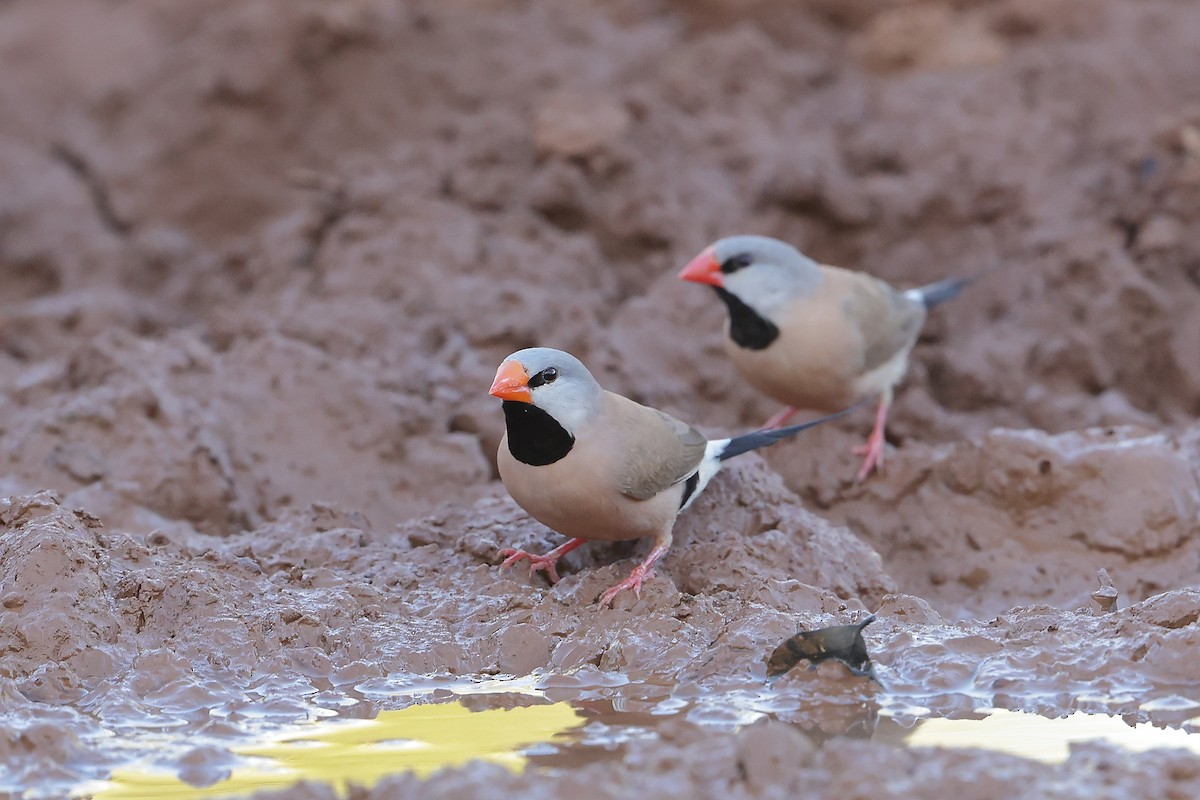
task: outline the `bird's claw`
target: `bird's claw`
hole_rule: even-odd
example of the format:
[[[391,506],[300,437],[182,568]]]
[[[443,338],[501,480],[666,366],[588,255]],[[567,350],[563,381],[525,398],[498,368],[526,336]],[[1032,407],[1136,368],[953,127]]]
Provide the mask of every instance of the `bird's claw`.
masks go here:
[[[857,446],[853,451],[855,455],[865,456],[863,463],[857,474],[856,482],[860,483],[866,479],[874,469],[882,467],[884,458],[885,443],[884,437],[873,432],[864,445]]]
[[[530,553],[522,550],[511,548],[500,550],[499,555],[505,559],[501,565],[501,570],[505,569],[526,558],[530,562],[531,572],[541,571],[545,572],[547,578],[552,585],[557,583],[560,579],[555,567],[557,558]]]
[[[605,591],[600,600],[600,605],[610,607],[618,594],[622,591],[632,588],[636,597],[640,599],[640,586],[654,574],[653,569],[645,570],[641,564],[632,571],[629,577]]]

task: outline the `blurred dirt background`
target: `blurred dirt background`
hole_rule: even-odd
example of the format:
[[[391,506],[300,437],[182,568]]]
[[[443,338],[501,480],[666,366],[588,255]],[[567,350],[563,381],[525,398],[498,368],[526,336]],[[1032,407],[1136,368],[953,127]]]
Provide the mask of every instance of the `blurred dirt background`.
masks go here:
[[[39,780],[102,777],[115,759],[96,738],[135,719],[176,712],[202,728],[206,708],[314,692],[389,672],[516,673],[587,666],[694,681],[762,678],[762,658],[798,627],[837,623],[863,608],[881,612],[867,638],[892,687],[945,712],[987,702],[1053,714],[1075,709],[1084,687],[1110,687],[1093,709],[1137,715],[1140,702],[1198,684],[1200,527],[1200,4],[1183,0],[623,0],[565,3],[480,0],[0,1],[0,495],[0,694],[7,708],[0,753],[11,766],[0,792]],[[777,409],[738,381],[719,349],[723,310],[710,294],[673,277],[679,266],[717,236],[746,232],[781,236],[820,260],[869,271],[902,286],[991,269],[965,296],[933,313],[893,411],[884,472],[856,487],[851,449],[870,429],[868,410],[730,469],[680,522],[675,548],[643,595],[601,612],[593,598],[630,566],[636,547],[592,545],[568,557],[560,586],[494,569],[498,549],[557,541],[508,502],[493,468],[503,417],[485,390],[502,356],[535,343],[573,351],[611,388],[719,433],[755,427]],[[640,780],[676,794],[710,786],[755,796],[807,785],[848,796],[991,795],[976,775],[1019,774],[1031,797],[1101,797],[1089,754],[1054,768],[996,757],[937,754],[920,770],[909,753],[831,739],[814,757],[782,757],[772,781],[747,780],[734,734],[669,741],[602,789],[618,795]],[[1136,762],[1109,751],[1113,789],[1196,796],[1200,761]],[[402,787],[408,795],[513,791],[485,767]],[[1120,600],[1111,615],[1091,599],[1099,567],[1110,571]],[[524,783],[538,797],[555,789],[542,775]]]

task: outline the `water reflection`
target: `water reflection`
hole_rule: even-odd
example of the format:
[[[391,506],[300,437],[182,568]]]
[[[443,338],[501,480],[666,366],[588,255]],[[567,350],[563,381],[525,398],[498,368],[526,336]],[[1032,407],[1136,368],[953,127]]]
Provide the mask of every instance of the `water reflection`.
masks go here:
[[[1086,742],[1101,742],[1135,752],[1161,748],[1183,748],[1200,755],[1200,737],[1179,728],[1159,728],[1147,723],[1131,725],[1119,717],[1077,712],[1062,718],[1053,719],[1029,713],[997,709],[986,710],[979,719],[953,719],[937,718],[918,720],[906,727],[894,719],[883,718],[872,740],[910,747],[979,748],[1049,763],[1061,763],[1068,758],[1071,745]]]
[[[374,720],[330,720],[293,728],[289,733],[257,746],[233,748],[233,752],[246,759],[243,766],[234,767],[226,778],[204,788],[189,785],[174,775],[134,769],[115,770],[110,781],[90,792],[94,797],[109,800],[132,798],[213,798],[289,786],[303,779],[328,783],[344,796],[350,784],[369,787],[385,776],[406,770],[422,775],[477,759],[501,764],[515,771],[522,770],[526,759],[521,750],[547,741],[582,724],[582,719],[568,703],[557,703],[473,712],[459,701],[434,705],[422,704],[395,711],[382,711]]]
[[[568,770],[599,761],[620,761],[630,749],[655,740],[674,740],[679,731],[731,732],[765,718],[780,720],[805,731],[819,746],[854,737],[893,747],[979,748],[1050,763],[1065,761],[1074,743],[1100,741],[1134,751],[1179,746],[1200,754],[1200,739],[1183,730],[1128,724],[1121,718],[1080,712],[1058,719],[999,709],[978,709],[964,696],[949,718],[935,717],[933,710],[881,693],[878,684],[849,674],[842,666],[832,663],[786,676],[767,685],[732,679],[727,683],[696,684],[630,680],[625,676],[587,668],[572,673],[481,681],[405,676],[371,680],[355,688],[364,702],[346,710],[358,712],[377,703],[404,704],[400,710],[383,710],[371,719],[333,718],[288,726],[282,732],[242,746],[215,747],[209,756],[196,755],[203,747],[171,763],[193,782],[210,784],[200,789],[171,773],[144,768],[117,770],[109,781],[76,794],[104,798],[208,798],[289,786],[303,779],[325,782],[346,795],[350,782],[369,787],[386,775],[409,770],[421,775],[481,758],[513,769]],[[1144,704],[1150,719],[1178,724],[1192,718],[1200,704],[1174,695]]]

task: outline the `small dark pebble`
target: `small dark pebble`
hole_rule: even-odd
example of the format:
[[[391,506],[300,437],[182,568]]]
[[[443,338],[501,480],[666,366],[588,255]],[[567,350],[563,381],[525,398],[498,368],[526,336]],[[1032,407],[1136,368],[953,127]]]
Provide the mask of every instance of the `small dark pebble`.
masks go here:
[[[868,677],[879,684],[862,635],[862,630],[875,619],[873,614],[857,623],[823,628],[810,631],[801,631],[778,646],[770,656],[767,663],[769,677],[785,674],[803,659],[814,664],[825,659],[834,658],[843,662],[853,674]]]

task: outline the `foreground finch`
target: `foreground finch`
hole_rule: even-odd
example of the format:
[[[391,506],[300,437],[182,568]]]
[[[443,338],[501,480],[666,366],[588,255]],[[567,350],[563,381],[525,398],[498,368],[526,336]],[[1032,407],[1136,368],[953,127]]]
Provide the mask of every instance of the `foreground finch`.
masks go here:
[[[742,377],[758,391],[788,406],[766,424],[768,428],[779,426],[798,410],[832,411],[878,396],[879,402],[874,429],[857,454],[866,456],[856,478],[861,482],[883,461],[885,424],[894,388],[906,373],[908,358],[925,320],[927,310],[957,296],[973,278],[955,278],[902,292],[867,274],[819,264],[783,241],[761,236],[736,236],[722,239],[702,251],[678,273],[681,279],[712,286],[729,310],[724,349]]]
[[[580,361],[565,352],[546,348],[528,348],[508,356],[500,366],[489,393],[503,400],[506,428],[497,456],[499,473],[512,498],[535,519],[571,539],[543,556],[517,550],[503,550],[504,567],[528,558],[534,570],[544,570],[552,583],[557,581],[556,560],[589,540],[613,541],[652,537],[655,546],[627,579],[605,591],[600,602],[608,606],[623,589],[638,590],[670,547],[676,516],[691,503],[728,458],[775,443],[840,414],[794,426],[711,441],[686,424],[666,414],[603,389]]]

